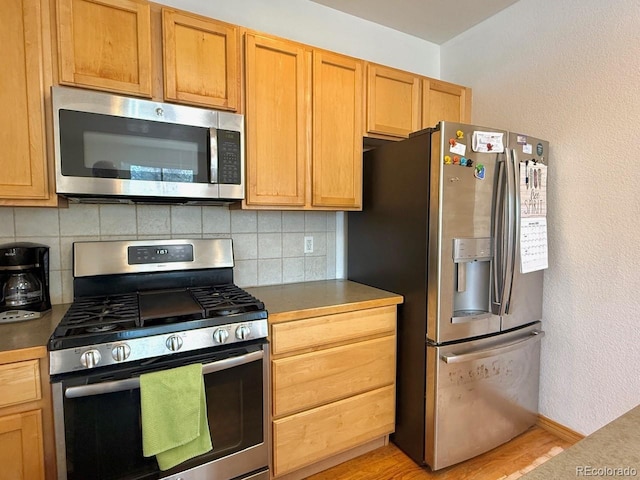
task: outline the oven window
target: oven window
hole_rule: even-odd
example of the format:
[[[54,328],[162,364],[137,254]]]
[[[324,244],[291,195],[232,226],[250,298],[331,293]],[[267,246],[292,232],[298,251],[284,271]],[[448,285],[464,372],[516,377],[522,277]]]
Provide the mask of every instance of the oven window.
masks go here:
[[[68,176],[123,179],[163,182],[202,183],[209,183],[208,159],[209,132],[207,128],[181,125],[75,111],[60,110],[60,145],[62,161],[62,174]]]
[[[115,479],[131,480],[154,479],[160,476],[155,457],[145,458],[142,454],[142,438],[140,412],[140,389],[133,389],[124,391],[70,399],[64,398],[65,434],[68,480],[98,479],[102,480]],[[263,362],[259,360],[229,369],[204,375],[208,417],[213,447],[212,451],[188,461],[162,474],[167,475],[215,460],[263,442]]]

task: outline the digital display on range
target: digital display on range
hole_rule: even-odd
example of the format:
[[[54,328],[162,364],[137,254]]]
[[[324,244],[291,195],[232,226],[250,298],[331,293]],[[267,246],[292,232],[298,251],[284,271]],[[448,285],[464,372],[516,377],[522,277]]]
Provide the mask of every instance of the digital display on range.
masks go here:
[[[193,261],[193,245],[176,245],[154,246],[134,246],[128,247],[128,264],[132,265],[177,262],[188,262]]]

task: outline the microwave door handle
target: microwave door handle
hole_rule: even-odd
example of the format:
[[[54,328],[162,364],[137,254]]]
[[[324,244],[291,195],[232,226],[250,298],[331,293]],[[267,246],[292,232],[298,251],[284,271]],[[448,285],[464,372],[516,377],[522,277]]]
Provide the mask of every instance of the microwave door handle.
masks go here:
[[[217,128],[209,128],[210,158],[210,184],[218,184],[218,151],[217,132]]]
[[[67,388],[64,393],[66,398],[77,398],[112,393],[140,388],[140,382],[139,377],[126,379],[88,385],[76,386]],[[241,356],[228,358],[223,360],[203,365],[202,373],[207,374],[217,372],[260,360],[264,358],[264,350],[249,353]]]

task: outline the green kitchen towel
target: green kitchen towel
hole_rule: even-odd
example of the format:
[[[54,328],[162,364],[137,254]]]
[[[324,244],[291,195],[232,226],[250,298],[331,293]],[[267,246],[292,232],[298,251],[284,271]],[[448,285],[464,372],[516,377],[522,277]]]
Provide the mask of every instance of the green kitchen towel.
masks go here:
[[[187,460],[211,450],[212,446],[208,423],[202,364],[193,364],[172,369],[140,375],[142,436],[143,454],[146,458],[155,455],[161,470],[166,470]]]

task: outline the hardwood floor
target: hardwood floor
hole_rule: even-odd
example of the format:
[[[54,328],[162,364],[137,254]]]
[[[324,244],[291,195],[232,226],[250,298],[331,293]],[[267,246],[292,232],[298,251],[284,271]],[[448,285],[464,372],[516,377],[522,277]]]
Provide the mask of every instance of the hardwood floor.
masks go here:
[[[454,466],[434,472],[427,467],[422,468],[416,464],[392,443],[337,466],[307,478],[307,480],[419,480],[426,479],[449,480],[496,480],[514,473],[528,466],[538,458],[545,455],[554,447],[568,448],[572,443],[557,437],[548,431],[536,426],[505,444],[475,458]]]

